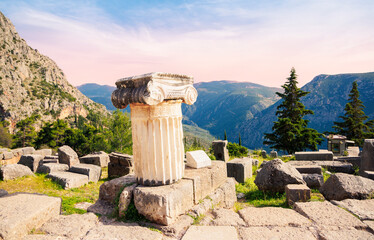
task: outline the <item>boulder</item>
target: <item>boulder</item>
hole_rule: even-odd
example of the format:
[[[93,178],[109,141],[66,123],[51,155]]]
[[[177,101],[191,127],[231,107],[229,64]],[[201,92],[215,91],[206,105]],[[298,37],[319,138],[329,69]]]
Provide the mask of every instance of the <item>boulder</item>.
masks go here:
[[[101,201],[102,201],[106,202],[110,204],[114,204],[115,202],[116,197],[121,191],[124,187],[136,183],[136,177],[133,175],[127,175],[122,177],[111,180],[104,183],[100,186],[99,199]]]
[[[350,198],[351,199],[365,199],[369,197],[374,191],[374,181],[363,177],[357,176],[341,173],[337,173],[331,176],[322,186],[319,190],[327,200],[342,200]]]
[[[8,164],[10,165],[5,165],[0,168],[0,179],[5,180],[10,180],[25,176],[32,175],[33,175],[33,172],[27,167],[23,165],[19,164]]]
[[[68,171],[69,169],[68,165],[67,164],[51,163],[46,163],[38,167],[37,172],[38,173],[43,173],[48,174],[54,172]]]
[[[278,154],[277,151],[274,150],[270,152],[270,157],[273,158],[278,158]]]
[[[18,163],[26,166],[30,168],[32,170],[30,171],[36,172],[38,168],[41,164],[44,157],[45,156],[34,154],[30,154],[32,155],[25,155],[21,156],[20,160]]]
[[[365,139],[362,152],[361,155],[361,165],[360,172],[367,171],[374,171],[374,139]]]
[[[324,181],[323,175],[319,174],[302,174],[303,179],[306,183],[308,187],[314,189],[318,189],[323,185]]]
[[[75,173],[83,174],[88,176],[88,181],[91,182],[97,182],[100,180],[101,174],[101,167],[97,166],[98,165],[86,164],[77,164],[71,167],[70,167],[69,171]]]
[[[102,151],[95,153],[84,156],[80,158],[80,161],[81,163],[90,164],[96,165],[102,167],[108,167],[109,159],[109,155],[106,153]]]
[[[285,186],[289,184],[306,184],[301,175],[296,169],[296,168],[288,164],[285,164],[281,159],[275,159],[268,162],[258,173],[254,182],[260,190],[266,191],[277,192],[285,192]]]
[[[66,164],[70,167],[74,165],[79,164],[79,161],[77,153],[70,147],[66,145],[64,145],[58,149],[58,153],[59,163]]]

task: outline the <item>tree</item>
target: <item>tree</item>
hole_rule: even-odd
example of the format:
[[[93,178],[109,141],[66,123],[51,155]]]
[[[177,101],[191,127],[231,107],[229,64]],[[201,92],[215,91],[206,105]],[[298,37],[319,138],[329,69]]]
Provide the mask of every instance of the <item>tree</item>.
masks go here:
[[[224,130],[224,140],[227,140],[227,137],[226,130]]]
[[[12,143],[12,137],[5,126],[4,127],[3,123],[0,123],[0,146],[10,148]]]
[[[358,146],[362,146],[363,142],[366,137],[371,137],[373,130],[374,120],[366,121],[368,118],[363,111],[365,107],[362,102],[359,98],[360,94],[359,94],[357,81],[352,82],[352,88],[350,92],[347,104],[345,105],[344,112],[345,110],[344,116],[340,116],[343,122],[335,122],[333,127],[336,132],[334,133],[340,134],[345,136],[349,139],[354,141]]]
[[[46,145],[52,148],[56,148],[61,146],[65,144],[65,133],[66,131],[69,127],[67,122],[60,119],[52,123],[48,123],[50,122],[45,123],[41,130],[39,132],[36,139],[35,140],[35,144],[39,149],[41,145]]]
[[[286,79],[289,80],[281,87],[284,89],[284,93],[275,92],[283,101],[277,108],[276,114],[278,117],[278,121],[274,122],[272,129],[273,133],[265,133],[265,138],[264,143],[269,145],[275,149],[285,151],[289,154],[307,149],[317,150],[317,145],[322,142],[321,134],[316,130],[307,127],[309,121],[302,118],[307,115],[314,114],[313,111],[306,109],[304,105],[300,102],[300,98],[308,94],[310,92],[303,91],[297,87],[297,76],[294,68],[292,68],[290,72],[290,77]]]
[[[239,134],[239,142],[238,140],[239,146],[242,146],[242,142],[240,132]]]
[[[20,121],[16,124],[16,128],[17,130],[14,136],[14,146],[17,147],[33,146],[34,139],[38,135],[36,134],[34,125],[36,121],[41,117],[38,115],[33,114],[33,115],[24,119]]]

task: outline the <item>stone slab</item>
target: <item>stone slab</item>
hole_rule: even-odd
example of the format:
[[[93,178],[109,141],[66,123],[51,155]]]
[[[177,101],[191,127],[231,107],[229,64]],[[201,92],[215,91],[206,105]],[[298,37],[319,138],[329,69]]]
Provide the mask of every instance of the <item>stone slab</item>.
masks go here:
[[[79,158],[81,163],[90,164],[96,165],[102,167],[108,167],[109,160],[109,156],[107,153],[103,152],[97,152],[99,153],[91,154],[87,155],[80,158]]]
[[[288,184],[285,189],[286,195],[286,199],[287,203],[289,206],[293,206],[295,202],[304,202],[308,201],[311,197],[311,191],[309,187],[305,185],[301,184]]]
[[[51,235],[35,234],[30,234],[32,235],[28,235],[21,240],[70,240],[72,239],[64,237]]]
[[[186,167],[183,179],[189,179],[193,181],[193,185],[194,203],[197,204],[200,200],[204,198],[208,195],[213,191],[212,181],[212,177],[211,175],[212,169],[204,168],[197,169]]]
[[[16,240],[21,239],[33,229],[37,229],[50,219],[53,217],[57,217],[60,213],[61,203],[61,199],[59,198],[36,194],[17,193],[19,194],[13,194],[0,198],[0,239],[9,240]]]
[[[374,231],[374,221],[370,220],[371,221],[367,220],[366,221],[362,221],[369,227],[369,230],[370,228],[373,233]]]
[[[374,239],[374,235],[365,230],[349,229],[340,229],[338,230],[321,230],[319,233],[321,239],[328,240],[350,240],[354,239],[365,240],[369,240]]]
[[[239,215],[239,214],[235,212],[231,209],[219,208],[218,209],[214,209],[212,213],[214,217],[214,218],[210,223],[210,225],[217,226],[245,226],[247,225],[244,221]]]
[[[321,166],[311,165],[304,165],[302,166],[295,166],[296,170],[297,170],[302,174],[322,174],[322,168]]]
[[[239,240],[239,238],[236,230],[235,227],[229,226],[191,226],[183,237],[182,240],[205,240],[209,239],[220,240]]]
[[[136,179],[135,175],[125,175],[127,176],[120,177],[103,183],[100,187],[99,196],[99,200],[104,201],[110,204],[114,204],[117,194],[119,197],[120,192],[125,186],[129,186],[135,183],[136,183]]]
[[[61,215],[53,218],[44,224],[39,230],[49,235],[59,236],[62,237],[66,237],[70,239],[79,239],[85,236],[89,230],[95,226],[98,222],[97,216],[93,213],[88,213],[84,214]]]
[[[20,160],[18,163],[26,166],[30,168],[32,170],[30,171],[36,172],[38,168],[41,164],[44,157],[43,155],[31,154],[33,155],[25,155],[21,156]]]
[[[333,153],[330,151],[311,151],[309,152],[295,152],[295,154],[294,154],[297,161],[332,161],[333,159]]]
[[[239,228],[239,235],[242,240],[264,239],[275,240],[302,240],[300,239],[307,240],[314,240],[318,239],[313,232],[306,228],[290,227],[275,227],[271,228],[265,227],[243,227]]]
[[[88,176],[88,181],[91,182],[98,182],[100,179],[102,171],[101,172],[101,167],[91,164],[75,164],[74,166],[70,167],[69,171],[75,173],[86,175]]]
[[[10,165],[5,165],[1,167],[0,168],[0,179],[5,180],[12,180],[21,177],[26,176],[33,175],[33,173],[29,167],[19,164],[8,164]]]
[[[362,220],[374,220],[374,199],[361,200],[351,199],[344,199],[346,200],[338,201],[331,201],[332,203],[341,207],[345,209],[359,217]]]
[[[96,203],[92,205],[87,208],[87,212],[91,212],[97,214],[99,214],[103,216],[111,216],[114,212],[115,208],[114,205],[107,202],[105,201],[99,200],[95,202]]]
[[[52,178],[52,180],[60,184],[64,189],[68,189],[80,187],[86,184],[88,184],[88,176],[80,174],[69,172],[52,172],[47,175],[47,177]]]
[[[182,214],[189,210],[194,205],[193,196],[193,184],[192,180],[183,179],[171,185],[155,186],[156,187],[138,186],[134,191],[134,200],[135,206],[139,213],[146,217],[149,220],[156,223],[164,225],[168,225],[176,221],[177,217]]]
[[[41,149],[37,150],[33,153],[35,154],[44,156],[51,155],[52,155],[52,149]]]
[[[179,239],[184,235],[187,230],[191,225],[193,222],[193,218],[187,215],[183,215],[179,217],[178,218],[174,223],[167,226],[162,226],[161,229],[164,234],[168,236],[174,237],[178,239]]]
[[[87,235],[82,238],[82,240],[130,240],[128,239],[135,240],[162,240],[164,236],[160,233],[155,231],[150,230],[149,228],[137,226],[137,224],[121,223],[116,222],[111,224],[106,225],[100,224],[96,227],[90,230]]]
[[[318,226],[321,228],[326,228],[328,229],[334,227],[341,227],[345,228],[347,227],[362,228],[366,226],[357,218],[345,210],[334,205],[327,201],[322,202],[308,202],[304,203],[302,202],[295,203],[294,208],[297,212],[310,219]]]
[[[372,180],[374,180],[374,171],[362,171],[360,175],[363,177],[368,178]]]
[[[46,163],[38,167],[37,172],[38,173],[44,173],[46,174],[54,172],[68,171],[69,170],[69,166],[67,164],[51,163]]]
[[[259,227],[268,226],[277,226],[281,227],[290,226],[295,226],[299,227],[304,226],[309,226],[312,224],[310,220],[291,209],[288,209],[276,207],[264,207],[260,208],[254,207],[248,207],[243,209],[239,210],[239,214],[244,220],[248,226],[261,226]]]
[[[210,168],[212,169],[211,174],[212,183],[212,187],[213,189],[217,189],[219,187],[226,181],[227,177],[227,170],[226,163],[222,161],[212,161],[212,164]]]
[[[249,158],[243,158],[239,159],[237,158],[227,162],[227,176],[230,177],[234,177],[236,181],[240,183],[244,183],[247,178],[251,178],[252,176],[252,160]]]
[[[186,157],[187,163],[186,161],[186,166],[193,168],[202,168],[206,167],[211,166],[211,160],[206,153],[202,150],[195,150],[197,151],[186,152]]]
[[[288,164],[290,164],[295,167],[297,166],[310,165],[314,165],[323,167],[332,172],[339,172],[351,174],[354,173],[353,165],[351,163],[347,163],[339,161],[289,161]]]

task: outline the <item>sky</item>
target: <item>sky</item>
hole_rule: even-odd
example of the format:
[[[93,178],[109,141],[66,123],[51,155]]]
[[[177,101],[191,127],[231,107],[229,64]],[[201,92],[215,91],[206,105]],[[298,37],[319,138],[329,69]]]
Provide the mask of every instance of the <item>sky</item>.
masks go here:
[[[286,80],[292,67],[296,69],[300,86],[304,85],[320,74],[374,72],[374,1],[370,0],[224,0],[189,1],[167,0],[55,0],[0,0],[0,10],[12,21],[21,37],[25,39],[30,46],[53,59],[65,73],[69,82],[76,86],[86,83],[114,85],[115,81],[121,78],[152,72],[166,72],[184,74],[193,76],[196,82],[220,80],[245,81],[273,87],[280,87]]]

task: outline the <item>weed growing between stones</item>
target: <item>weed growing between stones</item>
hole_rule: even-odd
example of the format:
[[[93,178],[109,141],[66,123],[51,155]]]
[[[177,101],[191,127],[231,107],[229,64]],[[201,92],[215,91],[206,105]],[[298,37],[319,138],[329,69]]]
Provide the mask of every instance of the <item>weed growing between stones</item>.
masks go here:
[[[205,214],[203,214],[196,216],[196,217],[189,214],[187,215],[190,216],[193,220],[193,225],[199,225],[201,221],[205,218]]]

